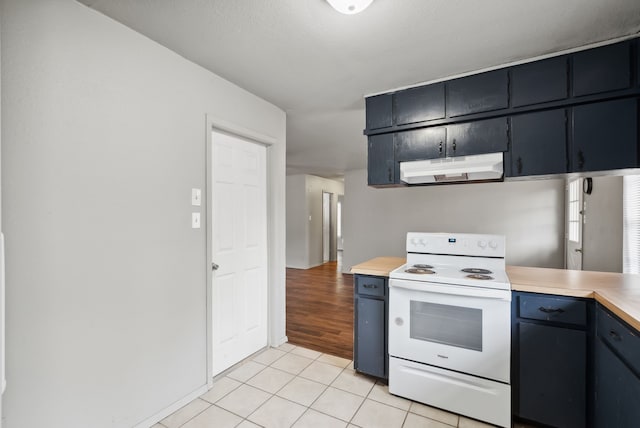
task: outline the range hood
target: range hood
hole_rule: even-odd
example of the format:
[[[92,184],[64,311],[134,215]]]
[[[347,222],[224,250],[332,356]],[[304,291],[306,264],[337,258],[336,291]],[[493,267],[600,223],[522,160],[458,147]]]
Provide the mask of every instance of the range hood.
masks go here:
[[[503,176],[503,152],[477,155],[443,158],[428,160],[400,162],[400,177],[401,181],[411,184],[418,184],[464,182],[483,180],[500,180]]]

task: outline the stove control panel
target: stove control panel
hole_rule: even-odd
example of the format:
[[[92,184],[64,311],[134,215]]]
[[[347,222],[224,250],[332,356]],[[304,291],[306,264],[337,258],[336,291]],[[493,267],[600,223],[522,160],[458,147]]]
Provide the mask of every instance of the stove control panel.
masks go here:
[[[505,258],[505,237],[501,235],[465,234],[430,233],[408,232],[407,236],[406,247],[408,253],[414,253],[474,256],[493,257]]]

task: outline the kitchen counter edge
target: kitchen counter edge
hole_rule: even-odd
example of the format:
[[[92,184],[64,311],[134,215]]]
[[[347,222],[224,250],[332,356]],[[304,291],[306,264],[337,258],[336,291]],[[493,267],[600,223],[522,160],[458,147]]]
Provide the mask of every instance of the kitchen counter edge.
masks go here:
[[[511,283],[512,291],[520,291],[562,296],[588,298],[593,298],[640,332],[640,275],[605,272],[581,271],[561,269],[514,266],[507,266],[506,271]],[[353,274],[361,274],[388,277],[390,272],[405,263],[405,258],[395,257],[378,257],[353,266],[350,271]]]

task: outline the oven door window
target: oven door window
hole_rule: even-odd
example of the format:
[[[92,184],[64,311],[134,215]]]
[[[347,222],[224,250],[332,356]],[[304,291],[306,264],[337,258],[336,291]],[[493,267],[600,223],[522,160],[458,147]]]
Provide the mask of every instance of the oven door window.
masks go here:
[[[483,338],[482,333],[482,310],[480,309],[416,301],[411,300],[410,305],[410,335],[411,339],[426,341],[478,351],[482,351]]]

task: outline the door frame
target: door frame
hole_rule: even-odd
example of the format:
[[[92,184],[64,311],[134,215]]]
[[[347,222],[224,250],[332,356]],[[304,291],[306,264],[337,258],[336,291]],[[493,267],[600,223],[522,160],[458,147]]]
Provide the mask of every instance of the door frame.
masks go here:
[[[584,177],[580,176],[570,176],[565,179],[565,212],[564,227],[565,231],[564,238],[564,268],[569,270],[570,257],[570,253],[572,246],[572,242],[578,242],[578,241],[570,241],[570,234],[569,223],[571,215],[570,212],[570,184],[577,181],[579,208],[579,221],[578,219],[579,229],[579,248],[574,250],[580,252],[580,270],[583,270],[584,254],[583,250],[584,246],[584,239],[585,203],[583,187],[583,183]]]
[[[212,289],[213,273],[211,267],[211,263],[213,252],[213,245],[211,235],[213,228],[213,202],[209,196],[211,190],[212,170],[211,158],[213,151],[212,131],[216,131],[266,146],[266,160],[267,236],[267,345],[272,346],[275,335],[273,317],[273,309],[276,305],[275,301],[279,296],[274,287],[273,273],[276,268],[273,264],[274,260],[272,256],[274,243],[273,208],[272,203],[273,199],[272,172],[275,166],[272,151],[277,142],[276,138],[263,134],[217,117],[206,114],[206,136],[205,159],[206,178],[204,187],[203,196],[206,200],[206,221],[204,228],[206,239],[206,258],[205,263],[206,285],[206,382],[209,389],[213,386],[213,326]]]

